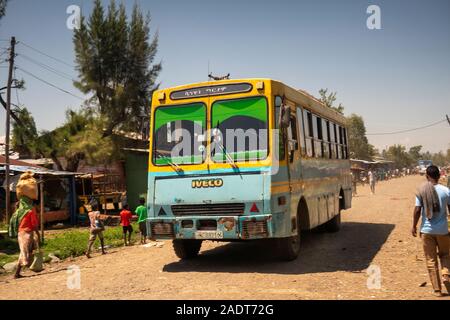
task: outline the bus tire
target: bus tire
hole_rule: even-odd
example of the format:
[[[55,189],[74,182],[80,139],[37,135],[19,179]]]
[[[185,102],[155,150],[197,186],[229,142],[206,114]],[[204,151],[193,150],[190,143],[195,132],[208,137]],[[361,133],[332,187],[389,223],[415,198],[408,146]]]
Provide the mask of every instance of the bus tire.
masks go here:
[[[176,255],[181,259],[191,259],[197,257],[201,248],[202,240],[190,240],[177,239],[173,240],[173,247]]]
[[[341,214],[339,211],[339,214],[334,217],[323,225],[324,231],[331,233],[334,233],[339,231],[341,226]]]
[[[291,261],[296,260],[298,256],[300,251],[300,234],[298,234],[298,235],[285,238],[282,238],[276,239],[277,244],[276,246],[278,253],[280,259],[284,261]]]

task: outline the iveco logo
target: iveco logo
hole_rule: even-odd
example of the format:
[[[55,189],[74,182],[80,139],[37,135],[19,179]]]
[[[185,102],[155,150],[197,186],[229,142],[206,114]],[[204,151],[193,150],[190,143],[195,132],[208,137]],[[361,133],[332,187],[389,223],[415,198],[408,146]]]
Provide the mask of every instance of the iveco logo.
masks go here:
[[[218,188],[223,186],[223,180],[221,179],[205,179],[201,180],[193,180],[192,183],[192,188]]]

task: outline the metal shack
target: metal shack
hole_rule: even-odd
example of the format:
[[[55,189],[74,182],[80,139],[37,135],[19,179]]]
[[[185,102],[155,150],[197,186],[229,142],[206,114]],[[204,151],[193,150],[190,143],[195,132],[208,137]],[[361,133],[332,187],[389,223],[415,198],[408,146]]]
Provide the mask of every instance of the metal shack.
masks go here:
[[[148,162],[149,154],[147,149],[134,149],[128,148],[124,150],[126,154],[125,168],[126,174],[126,179],[127,201],[130,207],[133,211],[139,204],[139,198],[142,197],[146,198],[148,185]]]
[[[10,186],[10,190],[12,194],[12,201],[16,200],[15,193],[15,188],[21,174],[27,171],[33,172],[38,181],[43,184],[44,202],[44,213],[43,217],[44,223],[63,222],[70,222],[71,226],[77,224],[77,201],[75,183],[75,177],[78,173],[50,170],[42,167],[21,165],[10,165],[11,181]],[[0,185],[5,188],[4,182],[5,178],[5,164],[0,162]],[[2,203],[3,209],[6,204]]]

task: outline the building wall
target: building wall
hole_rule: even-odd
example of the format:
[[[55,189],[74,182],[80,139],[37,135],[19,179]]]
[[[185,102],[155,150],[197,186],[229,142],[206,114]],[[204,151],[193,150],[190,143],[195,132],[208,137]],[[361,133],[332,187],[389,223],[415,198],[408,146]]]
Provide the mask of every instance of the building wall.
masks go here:
[[[148,153],[144,152],[136,152],[128,151],[126,155],[125,169],[126,173],[126,180],[127,200],[131,210],[134,210],[139,204],[139,200],[140,196],[146,196],[147,191],[148,175]]]

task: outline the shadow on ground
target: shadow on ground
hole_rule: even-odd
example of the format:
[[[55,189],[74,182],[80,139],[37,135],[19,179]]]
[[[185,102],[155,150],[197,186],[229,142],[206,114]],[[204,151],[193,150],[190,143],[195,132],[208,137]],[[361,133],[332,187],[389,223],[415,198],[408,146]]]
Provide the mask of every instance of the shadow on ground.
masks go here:
[[[360,272],[368,268],[375,256],[387,239],[395,226],[390,224],[359,223],[350,222],[342,224],[341,231],[333,234],[310,232],[302,234],[302,250],[298,259],[291,262],[283,262],[278,260],[264,242],[252,242],[248,243],[242,242],[225,244],[219,247],[210,250],[202,251],[196,259],[174,262],[164,266],[163,271],[168,272],[198,272],[255,273],[297,274],[341,271]]]

